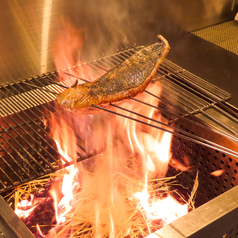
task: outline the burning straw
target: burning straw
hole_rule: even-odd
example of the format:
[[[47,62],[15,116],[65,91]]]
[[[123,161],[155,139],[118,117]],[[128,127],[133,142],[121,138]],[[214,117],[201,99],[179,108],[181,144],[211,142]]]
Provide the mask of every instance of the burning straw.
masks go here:
[[[75,207],[67,215],[64,223],[58,226],[56,230],[51,231],[50,237],[123,237],[127,236],[134,237],[138,237],[139,234],[144,236],[153,230],[162,226],[163,222],[160,217],[153,225],[154,220],[146,218],[146,213],[137,198],[132,195],[144,190],[144,181],[139,181],[134,179],[119,172],[112,175],[108,173],[107,163],[104,156],[103,158],[97,158],[95,163],[100,163],[100,169],[90,173],[82,169],[81,170],[83,186],[74,194],[74,199]],[[163,180],[158,180],[156,181],[150,181],[148,188],[147,186],[149,199],[151,203],[156,199],[162,199],[165,194],[168,194],[169,189]],[[102,177],[101,173],[101,169],[105,172]],[[159,221],[159,224],[155,224]]]
[[[175,177],[159,179],[155,179],[147,181],[146,190],[144,181],[139,181],[121,173],[116,173],[111,177],[112,181],[105,180],[108,175],[100,179],[96,173],[80,170],[85,174],[81,177],[86,180],[88,184],[84,188],[80,185],[74,195],[74,208],[65,217],[64,223],[59,224],[50,231],[51,227],[56,225],[53,203],[51,202],[47,210],[51,210],[51,217],[40,216],[39,219],[34,219],[37,213],[44,214],[46,208],[41,205],[50,199],[48,192],[49,184],[51,188],[62,179],[62,172],[58,173],[58,178],[53,174],[45,178],[32,181],[16,188],[14,192],[7,199],[13,198],[17,201],[16,207],[19,215],[22,215],[25,211],[25,216],[22,216],[23,221],[28,225],[29,229],[33,231],[37,237],[42,237],[38,234],[40,229],[44,234],[48,233],[47,237],[126,237],[143,237],[160,228],[167,223],[166,218],[160,216],[159,211],[154,211],[150,214],[154,217],[148,217],[148,211],[144,210],[143,205],[137,196],[141,193],[148,202],[148,206],[152,209],[156,208],[155,203],[160,200],[164,200],[172,194],[171,187],[176,181]],[[112,196],[104,196],[111,184],[117,185]],[[35,200],[39,200],[39,192],[45,195],[41,202],[33,202]],[[96,158],[96,163],[104,163],[102,158]],[[22,201],[32,201],[31,207]],[[186,204],[183,207],[186,213]],[[79,162],[78,167],[83,166]],[[22,202],[27,205],[24,208]],[[130,184],[130,188],[128,188],[127,184]],[[175,218],[177,214],[173,214]]]

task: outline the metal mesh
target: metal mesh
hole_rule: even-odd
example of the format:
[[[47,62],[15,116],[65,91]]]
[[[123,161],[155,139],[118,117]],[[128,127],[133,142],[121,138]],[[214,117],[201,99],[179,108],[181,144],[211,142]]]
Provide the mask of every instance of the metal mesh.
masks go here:
[[[226,22],[216,25],[210,26],[206,28],[192,32],[193,34],[198,36],[204,39],[229,51],[235,53],[233,54],[238,54],[238,37],[237,39],[238,31],[238,22],[234,20]]]

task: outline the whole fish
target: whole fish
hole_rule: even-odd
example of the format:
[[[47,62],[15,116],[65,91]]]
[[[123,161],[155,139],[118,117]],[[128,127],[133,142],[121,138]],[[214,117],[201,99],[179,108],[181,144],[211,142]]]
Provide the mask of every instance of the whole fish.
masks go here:
[[[88,114],[97,113],[101,111],[93,106],[99,106],[104,108],[108,108],[112,102],[116,102],[133,97],[142,92],[148,85],[154,77],[156,72],[170,50],[170,47],[166,39],[162,36],[158,34],[158,42],[149,46],[142,48],[130,57],[95,81],[77,85],[66,90],[57,96],[57,102],[63,107],[73,112]]]

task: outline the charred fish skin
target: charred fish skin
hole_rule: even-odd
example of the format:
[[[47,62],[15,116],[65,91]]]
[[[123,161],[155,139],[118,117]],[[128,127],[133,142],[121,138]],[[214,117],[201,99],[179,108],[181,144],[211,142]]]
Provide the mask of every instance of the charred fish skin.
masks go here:
[[[99,111],[91,105],[94,105],[106,108],[110,103],[120,101],[135,96],[146,88],[153,78],[160,65],[168,54],[170,47],[167,41],[164,37],[159,35],[156,43],[141,49],[116,67],[110,70],[96,81],[78,85],[75,87],[67,89],[57,97],[57,102],[63,107],[68,109],[73,112],[90,114],[92,113],[96,113]]]

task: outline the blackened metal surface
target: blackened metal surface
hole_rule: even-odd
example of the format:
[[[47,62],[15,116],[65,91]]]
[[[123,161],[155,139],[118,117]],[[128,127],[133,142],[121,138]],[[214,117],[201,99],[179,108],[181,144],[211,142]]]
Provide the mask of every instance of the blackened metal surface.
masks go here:
[[[238,83],[237,79],[238,71],[238,57],[234,54],[200,38],[196,36],[191,33],[185,33],[182,38],[178,38],[177,41],[171,42],[171,50],[167,58],[196,75],[217,86],[218,87],[223,89],[231,94],[231,98],[229,101],[229,103],[238,108]]]

